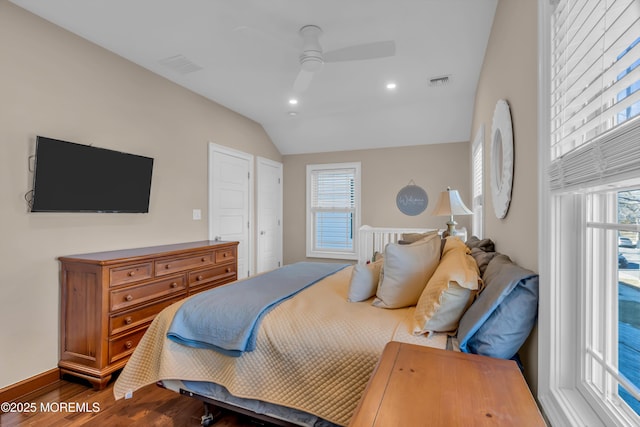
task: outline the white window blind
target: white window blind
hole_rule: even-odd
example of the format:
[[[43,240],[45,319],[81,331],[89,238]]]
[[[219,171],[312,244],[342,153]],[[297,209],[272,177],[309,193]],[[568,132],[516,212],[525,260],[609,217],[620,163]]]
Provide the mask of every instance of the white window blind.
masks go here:
[[[632,0],[559,0],[552,16],[551,113],[552,161],[625,122],[640,113],[640,1]]]
[[[551,113],[550,188],[554,190],[603,184],[615,179],[640,172],[640,152],[636,148],[640,135],[640,39],[640,1],[634,0],[559,0],[552,16]]]
[[[307,256],[320,256],[342,258],[350,258],[356,256],[356,231],[359,227],[359,185],[360,175],[358,162],[346,164],[318,165],[308,165],[308,207]]]

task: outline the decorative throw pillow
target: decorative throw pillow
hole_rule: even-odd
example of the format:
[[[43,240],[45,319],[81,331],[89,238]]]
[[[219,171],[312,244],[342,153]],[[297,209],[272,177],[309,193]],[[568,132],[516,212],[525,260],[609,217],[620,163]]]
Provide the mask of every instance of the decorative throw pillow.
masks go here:
[[[398,240],[397,244],[411,244],[428,237],[438,234],[438,230],[431,230],[433,231],[428,231],[424,233],[402,233],[402,239]]]
[[[372,305],[383,308],[401,308],[416,304],[427,282],[433,274],[440,260],[440,251],[441,239],[435,234],[410,245],[402,245],[391,243],[386,246],[383,267],[383,276],[378,286],[375,299]]]
[[[348,292],[348,302],[358,302],[367,300],[375,295],[378,285],[380,273],[383,263],[383,259],[367,264],[356,264],[353,269]]]
[[[491,260],[483,277],[485,288],[474,303],[465,313],[459,323],[458,336],[461,351],[499,358],[509,359],[514,357],[530,333],[536,321],[538,306],[538,275],[513,263],[506,255],[499,254]]]
[[[494,242],[490,239],[486,238],[484,239],[480,239],[476,236],[471,236],[466,242],[466,244],[470,249],[477,248],[487,252],[495,252],[495,247]]]
[[[455,331],[458,327],[458,322],[465,311],[473,301],[479,287],[480,280],[477,266],[474,260],[469,254],[469,249],[461,240],[447,237],[439,265],[423,291],[417,304],[414,316],[414,327],[413,332],[417,335],[430,332],[448,332]]]
[[[479,270],[480,276],[484,275],[484,273],[491,259],[499,253],[497,252],[487,252],[477,247],[471,248],[471,255],[475,260]]]

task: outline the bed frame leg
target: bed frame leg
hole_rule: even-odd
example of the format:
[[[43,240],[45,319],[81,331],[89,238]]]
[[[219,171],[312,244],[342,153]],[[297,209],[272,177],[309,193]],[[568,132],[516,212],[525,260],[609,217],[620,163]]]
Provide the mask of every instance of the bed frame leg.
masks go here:
[[[223,412],[221,409],[214,405],[204,402],[204,414],[201,418],[201,426],[206,427],[212,426],[216,423],[222,418]]]

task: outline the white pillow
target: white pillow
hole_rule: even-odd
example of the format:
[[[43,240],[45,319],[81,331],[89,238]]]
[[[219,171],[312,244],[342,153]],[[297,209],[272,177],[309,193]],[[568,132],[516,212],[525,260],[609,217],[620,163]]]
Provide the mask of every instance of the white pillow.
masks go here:
[[[383,263],[383,259],[367,264],[356,264],[353,269],[349,287],[347,300],[350,302],[358,302],[366,300],[375,295],[378,285],[380,273]]]
[[[383,276],[376,292],[376,297],[373,303],[374,306],[384,308],[400,308],[415,305],[428,281],[433,274],[439,262],[441,242],[440,237],[436,234],[409,245],[404,245],[389,243],[385,249],[383,272]]]

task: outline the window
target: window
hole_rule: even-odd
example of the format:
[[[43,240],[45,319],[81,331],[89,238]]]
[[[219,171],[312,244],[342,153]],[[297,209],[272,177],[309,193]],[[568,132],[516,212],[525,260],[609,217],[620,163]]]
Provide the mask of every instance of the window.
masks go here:
[[[346,259],[357,259],[357,241],[356,234],[360,224],[360,163],[340,163],[336,164],[307,165],[307,257],[316,257]]]
[[[583,197],[586,221],[584,278],[585,316],[584,347],[585,358],[583,368],[585,389],[591,395],[613,408],[622,419],[640,421],[640,389],[640,312],[640,291],[638,277],[637,225],[639,220],[640,190],[620,191],[613,190],[587,191]]]
[[[484,137],[485,128],[483,124],[478,131],[478,132],[472,146],[472,209],[473,213],[472,224],[472,234],[481,239],[483,236],[483,159]]]
[[[541,64],[549,72],[541,77],[540,210],[540,258],[541,292],[539,322],[540,351],[539,378],[539,400],[552,425],[635,426],[640,425],[640,278],[638,246],[640,215],[640,60],[640,8],[636,0],[541,0]]]

